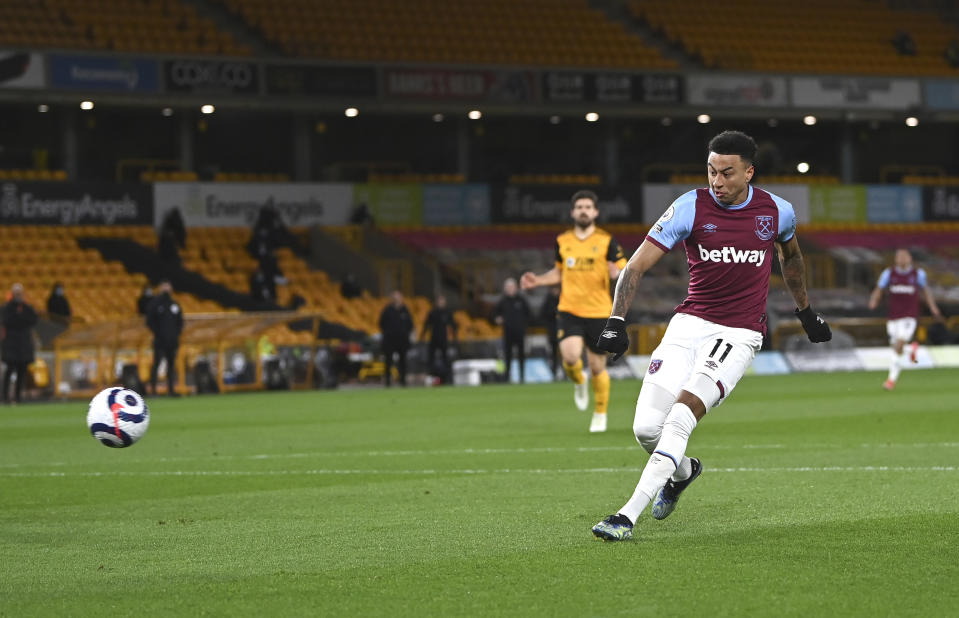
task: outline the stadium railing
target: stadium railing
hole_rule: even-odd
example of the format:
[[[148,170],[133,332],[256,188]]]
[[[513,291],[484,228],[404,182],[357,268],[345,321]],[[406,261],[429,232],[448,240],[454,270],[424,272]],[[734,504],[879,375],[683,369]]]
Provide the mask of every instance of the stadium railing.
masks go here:
[[[269,361],[282,359],[286,365],[282,372],[286,385],[293,389],[311,389],[318,380],[314,360],[318,348],[331,342],[316,339],[322,319],[319,315],[288,312],[186,315],[176,362],[176,391],[180,393],[202,391],[195,374],[199,362],[207,364],[220,392],[262,390],[271,386],[265,378],[265,367]],[[119,383],[124,377],[124,367],[133,366],[140,381],[148,384],[152,362],[152,335],[141,319],[131,319],[93,324],[76,324],[56,338],[54,345],[54,381],[59,395],[66,396],[87,397],[110,385]],[[161,393],[166,391],[166,379],[161,377],[157,385]]]

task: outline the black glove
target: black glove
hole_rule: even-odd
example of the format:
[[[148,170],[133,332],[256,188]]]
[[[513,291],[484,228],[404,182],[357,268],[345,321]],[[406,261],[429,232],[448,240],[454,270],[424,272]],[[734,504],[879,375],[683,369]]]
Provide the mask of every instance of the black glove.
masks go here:
[[[596,344],[598,349],[614,355],[610,362],[616,362],[629,349],[629,339],[626,331],[625,320],[617,317],[610,317]]]
[[[824,319],[813,311],[809,305],[803,310],[796,309],[795,314],[801,322],[802,326],[811,342],[818,343],[830,341],[832,337],[831,329]]]

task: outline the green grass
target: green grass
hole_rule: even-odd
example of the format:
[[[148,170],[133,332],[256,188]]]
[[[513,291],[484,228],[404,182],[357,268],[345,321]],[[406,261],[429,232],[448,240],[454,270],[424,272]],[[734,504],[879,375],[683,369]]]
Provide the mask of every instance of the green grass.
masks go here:
[[[0,408],[0,616],[174,615],[269,616],[684,615],[858,615],[935,616],[958,612],[959,598],[959,388],[954,370],[907,372],[894,393],[884,392],[880,373],[746,377],[726,404],[710,413],[694,433],[688,452],[703,459],[705,471],[670,518],[660,523],[644,515],[631,542],[616,544],[593,540],[589,528],[629,498],[646,458],[630,433],[638,382],[614,382],[609,433],[590,436],[587,415],[573,408],[570,384],[233,395],[151,400],[152,421],[148,435],[131,449],[104,448],[86,433],[84,402]]]

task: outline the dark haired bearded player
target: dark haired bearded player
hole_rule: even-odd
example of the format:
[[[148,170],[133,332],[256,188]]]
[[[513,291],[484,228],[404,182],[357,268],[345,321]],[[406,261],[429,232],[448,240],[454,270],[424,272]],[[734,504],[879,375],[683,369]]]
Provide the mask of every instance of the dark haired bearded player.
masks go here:
[[[796,313],[811,342],[830,341],[831,329],[809,306],[805,283],[805,268],[795,232],[796,222],[792,204],[750,184],[757,144],[747,134],[729,130],[714,137],[709,143],[707,165],[709,187],[691,191],[677,198],[654,225],[621,274],[616,286],[612,312],[596,346],[619,358],[629,347],[624,320],[643,275],[681,240],[688,259],[689,285],[687,298],[680,304],[652,358],[637,401],[633,430],[637,441],[651,454],[633,495],[622,508],[591,528],[595,536],[612,542],[628,539],[640,514],[651,502],[653,518],[664,519],[674,510],[680,495],[702,472],[700,460],[685,455],[690,434],[707,412],[727,399],[760,348],[766,327],[766,305],[774,246],[778,254],[785,283],[797,305]]]

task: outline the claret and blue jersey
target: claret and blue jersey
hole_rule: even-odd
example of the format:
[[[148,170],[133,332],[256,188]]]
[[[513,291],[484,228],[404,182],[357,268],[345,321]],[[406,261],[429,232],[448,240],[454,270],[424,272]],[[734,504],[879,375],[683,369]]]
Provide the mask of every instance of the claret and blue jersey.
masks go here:
[[[687,298],[676,308],[677,312],[691,314],[721,325],[765,332],[767,299],[775,242],[786,243],[794,237],[796,225],[794,209],[789,202],[764,190],[749,186],[746,199],[741,204],[726,206],[718,202],[710,190],[703,188],[690,191],[677,198],[649,231],[646,239],[668,253],[681,240],[685,246],[690,278]]]
[[[893,267],[883,270],[877,283],[878,287],[888,291],[889,297],[889,303],[888,316],[890,320],[898,319],[907,317],[918,318],[920,313],[920,291],[927,286],[927,274],[922,268],[911,267],[905,270]]]

